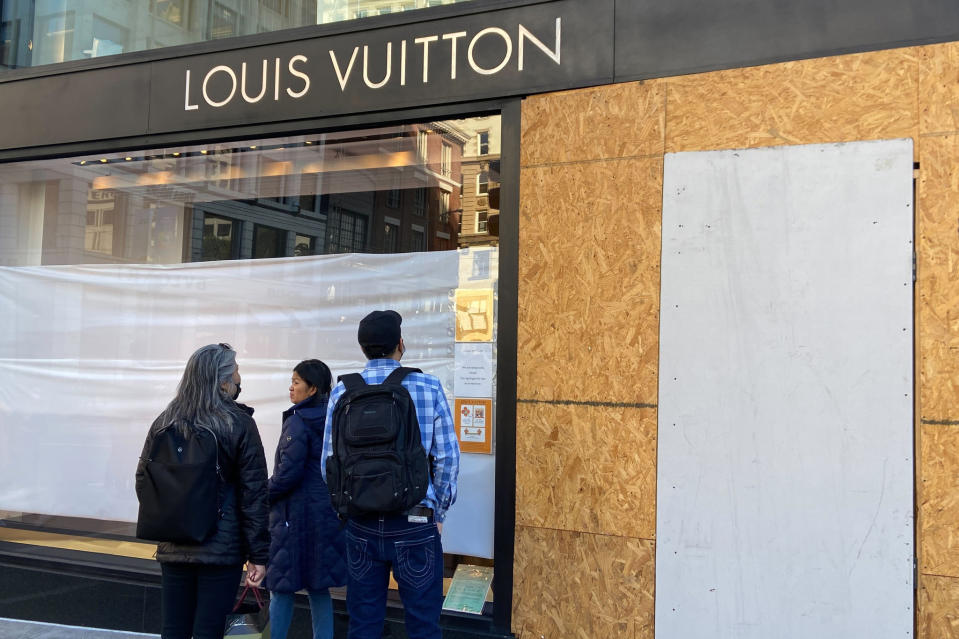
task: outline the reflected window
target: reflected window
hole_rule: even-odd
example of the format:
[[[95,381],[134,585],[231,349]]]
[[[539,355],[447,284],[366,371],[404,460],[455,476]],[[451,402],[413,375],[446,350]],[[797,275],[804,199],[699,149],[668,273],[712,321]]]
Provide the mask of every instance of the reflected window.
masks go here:
[[[295,240],[293,252],[294,256],[308,256],[314,254],[316,238],[297,234],[295,236]]]
[[[232,37],[239,35],[238,22],[238,13],[235,11],[217,2],[213,6],[209,28],[211,40]]]
[[[477,134],[478,155],[485,155],[489,154],[489,138],[490,134],[489,131],[482,131]]]
[[[489,193],[489,173],[485,171],[481,171],[477,176],[477,186],[476,191],[478,195],[485,195]]]
[[[188,22],[190,11],[189,0],[153,0],[153,7],[152,11],[155,16],[165,21],[182,28],[188,28],[189,24]]]
[[[238,253],[238,235],[239,225],[237,221],[213,215],[206,215],[204,219],[201,261],[223,260],[234,259]]]
[[[75,13],[71,11],[40,17],[37,21],[33,39],[34,47],[32,59],[32,65],[38,65],[56,63],[76,59],[73,49]]]
[[[286,256],[286,232],[280,229],[259,225],[254,225],[254,233],[253,256],[255,259],[282,257]]]
[[[95,15],[92,24],[92,37],[89,48],[84,49],[83,54],[88,57],[99,57],[123,53],[127,48],[128,30],[117,24]]]
[[[481,211],[477,211],[476,218],[476,226],[475,231],[478,233],[486,233],[488,229],[488,211],[483,210]]]
[[[444,177],[450,177],[452,174],[452,146],[444,142],[442,146],[441,157],[441,172]]]
[[[384,226],[383,253],[394,253],[399,252],[399,225],[391,221],[387,221]]]

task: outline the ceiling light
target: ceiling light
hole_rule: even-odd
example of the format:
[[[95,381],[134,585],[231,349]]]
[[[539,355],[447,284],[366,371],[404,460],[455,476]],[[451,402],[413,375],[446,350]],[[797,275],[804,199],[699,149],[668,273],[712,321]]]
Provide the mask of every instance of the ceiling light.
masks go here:
[[[105,158],[101,158],[100,161],[102,163],[106,163],[109,161]]]

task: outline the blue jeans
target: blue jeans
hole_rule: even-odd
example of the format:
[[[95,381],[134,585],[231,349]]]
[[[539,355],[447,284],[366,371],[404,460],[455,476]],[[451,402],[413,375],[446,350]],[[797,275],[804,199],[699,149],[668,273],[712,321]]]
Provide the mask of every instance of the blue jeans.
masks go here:
[[[308,591],[313,631],[313,639],[333,639],[333,615],[332,602],[328,589],[317,591]],[[270,613],[271,639],[286,639],[292,619],[295,593],[287,593],[271,592],[270,607]]]
[[[236,601],[243,565],[227,566],[161,562],[161,639],[222,639],[227,615]]]
[[[434,523],[410,523],[404,515],[382,515],[350,519],[346,533],[347,556],[349,572],[347,595],[347,607],[349,614],[349,639],[381,639],[385,617],[390,568],[392,567],[405,611],[405,628],[409,639],[441,639],[439,620],[443,599],[443,554],[440,536]]]

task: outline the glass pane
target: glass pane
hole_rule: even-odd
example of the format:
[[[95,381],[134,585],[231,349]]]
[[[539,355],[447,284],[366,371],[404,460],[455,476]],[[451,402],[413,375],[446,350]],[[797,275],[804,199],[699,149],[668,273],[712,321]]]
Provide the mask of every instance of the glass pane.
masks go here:
[[[478,154],[476,127],[498,126],[499,116],[329,133],[125,152],[0,165],[0,265],[111,263],[163,263],[356,252],[382,253],[447,250],[469,245],[498,243],[477,211],[496,212],[490,197],[498,185],[499,156]],[[306,250],[300,238],[312,238]]]
[[[69,2],[65,0],[46,0],[33,2],[0,2],[0,70],[34,66],[281,30],[319,24],[325,24],[467,1],[463,0],[259,0],[254,2],[237,0],[138,0],[134,2]]]

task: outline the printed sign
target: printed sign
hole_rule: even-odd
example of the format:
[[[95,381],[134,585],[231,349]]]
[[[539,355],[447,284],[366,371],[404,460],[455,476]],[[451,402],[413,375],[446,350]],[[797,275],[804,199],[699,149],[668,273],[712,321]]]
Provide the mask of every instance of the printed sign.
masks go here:
[[[456,398],[454,404],[454,418],[461,451],[463,452],[491,454],[492,408],[492,399],[476,398]]]
[[[458,289],[455,294],[456,323],[455,332],[455,340],[459,342],[490,342],[493,337],[493,289]]]

